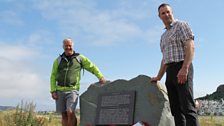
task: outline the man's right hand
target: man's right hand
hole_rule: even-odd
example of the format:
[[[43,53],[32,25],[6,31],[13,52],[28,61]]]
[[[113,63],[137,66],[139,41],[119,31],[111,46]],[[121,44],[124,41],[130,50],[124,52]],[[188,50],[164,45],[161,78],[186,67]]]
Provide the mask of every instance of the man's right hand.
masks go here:
[[[100,80],[99,78],[99,83],[102,85],[106,83],[106,80],[103,76]]]
[[[58,98],[57,92],[52,92],[51,95],[54,100],[57,100]]]

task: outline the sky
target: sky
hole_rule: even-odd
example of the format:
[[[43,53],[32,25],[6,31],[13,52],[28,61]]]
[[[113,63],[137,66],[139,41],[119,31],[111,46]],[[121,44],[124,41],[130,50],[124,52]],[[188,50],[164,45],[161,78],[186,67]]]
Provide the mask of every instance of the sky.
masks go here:
[[[50,76],[53,62],[59,55],[63,53],[62,42],[64,38],[71,37],[75,42],[75,51],[84,55],[97,65],[107,80],[113,81],[119,79],[129,80],[143,74],[152,77],[157,75],[159,69],[162,56],[159,45],[161,33],[165,32],[163,22],[159,19],[157,8],[162,3],[168,3],[172,6],[175,19],[186,21],[191,27],[195,35],[195,54],[193,62],[194,66],[194,98],[201,97],[214,92],[220,84],[224,84],[224,68],[223,70],[224,59],[221,55],[224,45],[223,41],[224,17],[222,14],[224,1],[220,0],[213,1],[185,0],[83,0],[0,0],[0,92],[0,105],[11,106],[15,106],[22,102],[35,102],[37,110],[43,111],[50,110],[55,110],[55,102],[51,99],[50,90]],[[96,77],[86,71],[82,77],[80,95],[87,89],[89,85],[98,81]],[[164,86],[165,77],[159,82]]]

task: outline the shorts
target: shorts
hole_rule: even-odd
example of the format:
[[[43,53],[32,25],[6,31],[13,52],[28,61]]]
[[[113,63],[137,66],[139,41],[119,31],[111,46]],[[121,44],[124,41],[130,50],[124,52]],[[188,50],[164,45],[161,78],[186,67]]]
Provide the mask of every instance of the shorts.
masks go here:
[[[77,105],[78,99],[79,96],[78,91],[74,90],[70,91],[57,91],[58,99],[56,101],[56,112],[65,112],[69,110],[75,111]]]

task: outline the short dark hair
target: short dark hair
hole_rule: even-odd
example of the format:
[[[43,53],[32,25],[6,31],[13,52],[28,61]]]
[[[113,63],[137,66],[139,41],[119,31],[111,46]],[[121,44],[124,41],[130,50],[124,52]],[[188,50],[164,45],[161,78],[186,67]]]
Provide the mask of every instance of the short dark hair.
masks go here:
[[[166,3],[162,3],[158,8],[158,14],[159,12],[161,7],[163,7],[167,6],[172,7],[170,5]]]

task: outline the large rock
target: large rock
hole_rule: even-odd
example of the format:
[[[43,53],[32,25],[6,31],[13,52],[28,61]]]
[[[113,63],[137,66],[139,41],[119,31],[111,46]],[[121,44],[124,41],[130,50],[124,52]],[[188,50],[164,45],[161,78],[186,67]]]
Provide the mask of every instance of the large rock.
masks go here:
[[[150,81],[150,77],[143,75],[141,75],[128,81],[124,80],[118,80],[108,83],[101,87],[99,83],[97,83],[90,85],[86,92],[83,93],[80,97],[80,125],[83,126],[89,125],[93,125],[95,124],[95,120],[97,104],[97,98],[99,94],[109,92],[131,91],[135,90],[136,94],[136,98],[134,114],[134,123],[141,121],[145,122],[151,125],[152,126],[174,126],[174,122],[170,110],[168,98],[166,91],[166,90],[161,84],[157,83],[151,83]]]

